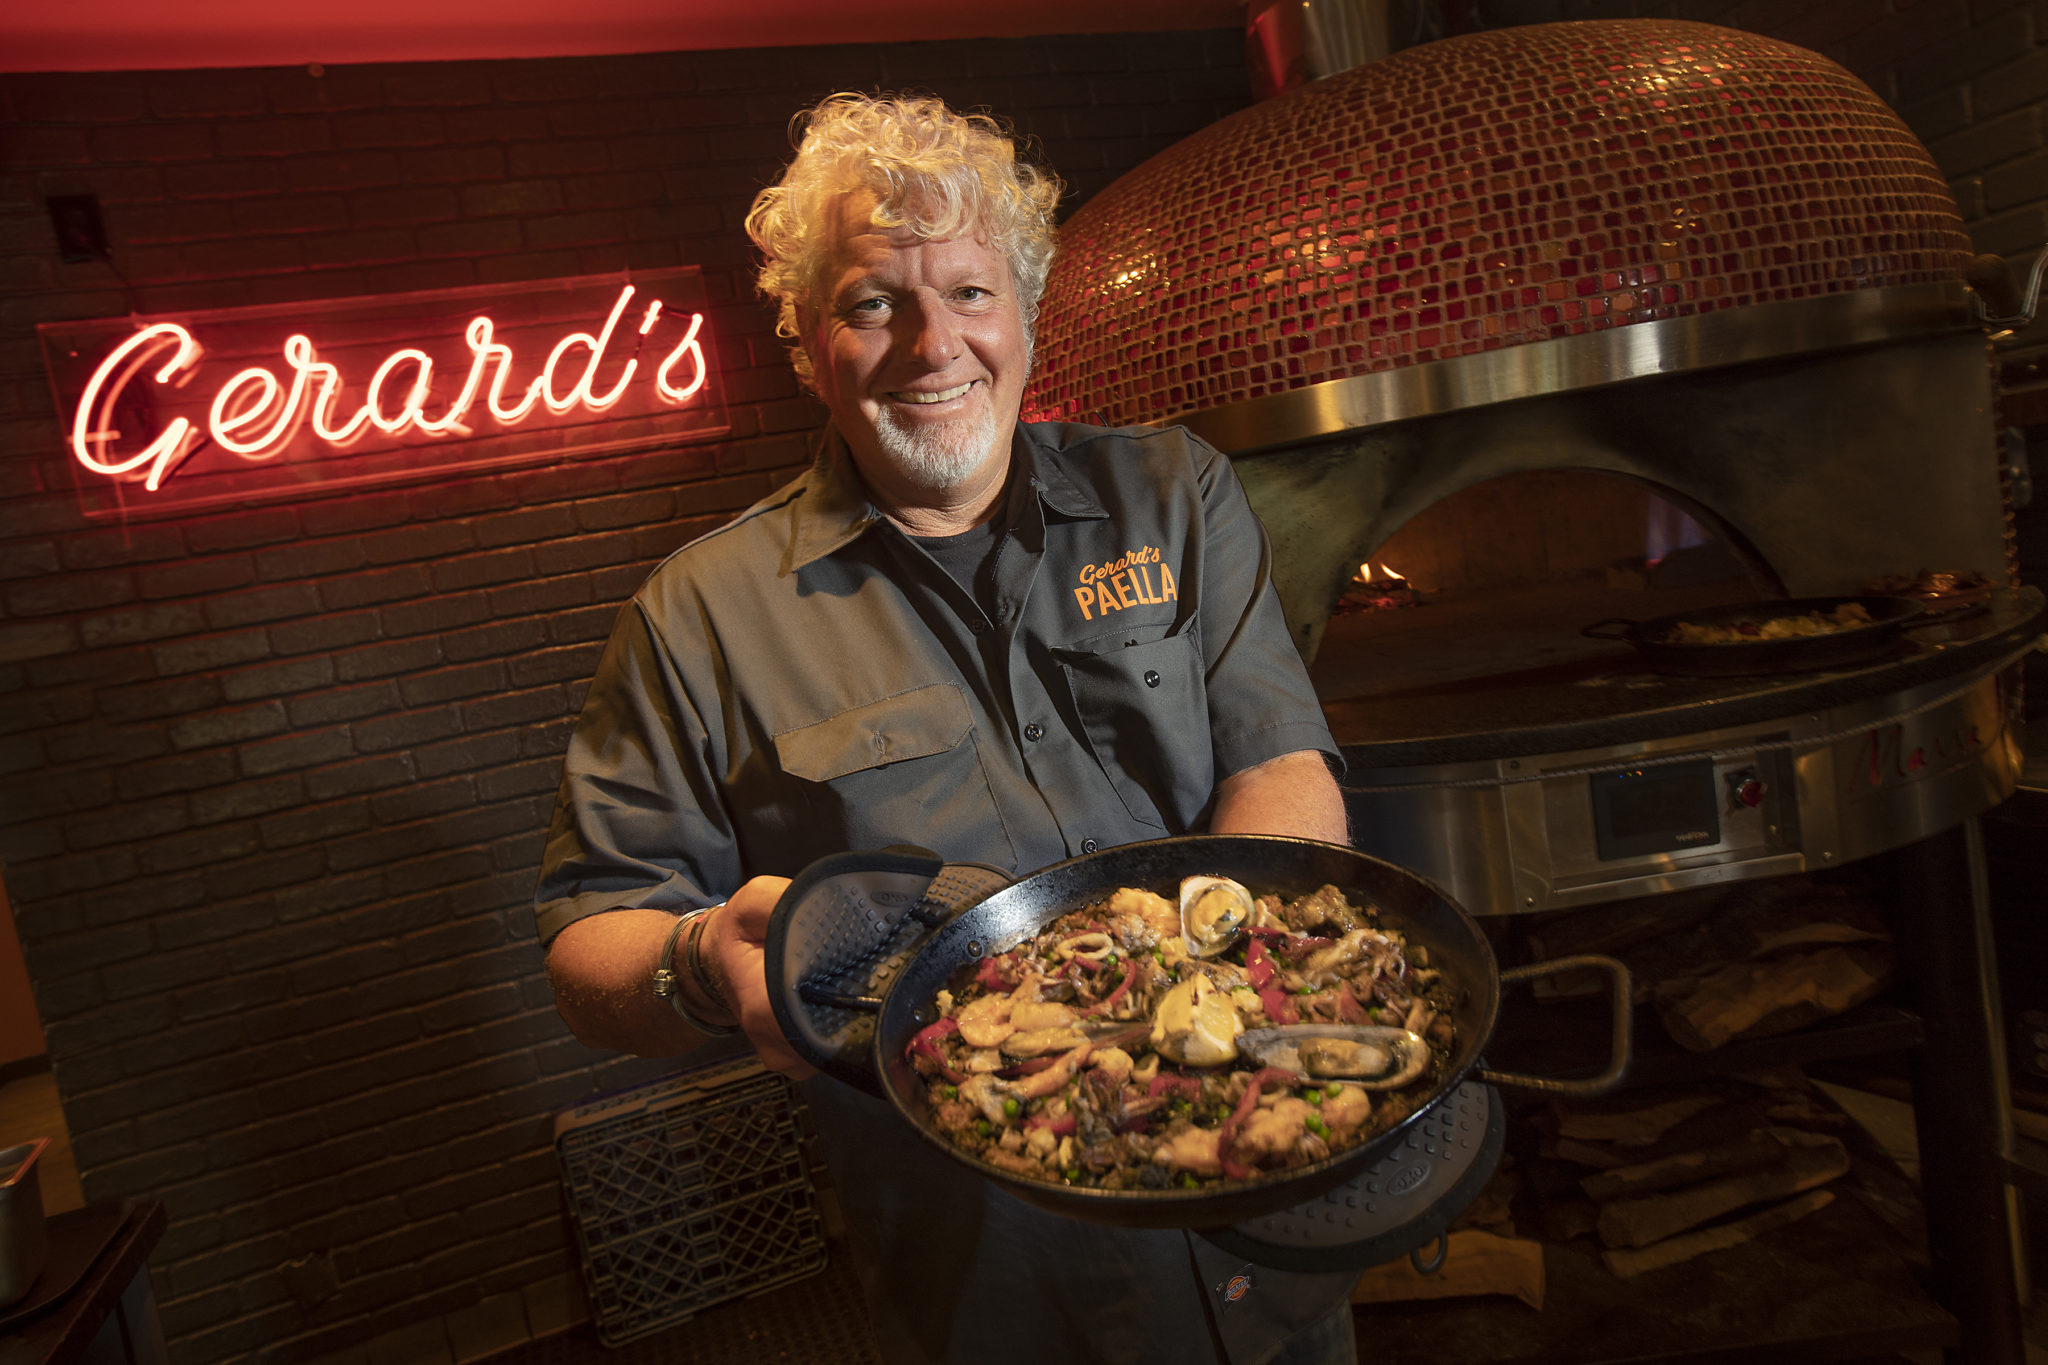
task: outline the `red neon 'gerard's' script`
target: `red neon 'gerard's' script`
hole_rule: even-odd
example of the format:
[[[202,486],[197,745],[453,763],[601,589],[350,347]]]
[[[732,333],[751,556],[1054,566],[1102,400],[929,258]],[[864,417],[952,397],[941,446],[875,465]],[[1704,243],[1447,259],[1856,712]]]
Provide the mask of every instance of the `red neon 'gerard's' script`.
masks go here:
[[[496,339],[497,325],[489,315],[474,316],[463,332],[470,358],[460,389],[435,404],[435,360],[414,346],[395,349],[372,371],[356,408],[342,416],[342,377],[337,366],[321,360],[311,338],[296,332],[283,343],[287,378],[262,365],[243,368],[221,383],[206,411],[204,430],[184,415],[173,417],[136,449],[139,433],[119,431],[115,416],[126,389],[147,368],[154,386],[175,386],[187,380],[205,352],[190,330],[165,321],[139,329],[114,348],[93,371],[77,402],[70,434],[71,453],[87,471],[114,479],[144,471],[142,486],[154,493],[205,440],[247,462],[271,461],[303,432],[337,451],[348,449],[372,430],[394,440],[415,432],[427,437],[470,437],[486,417],[501,431],[516,429],[540,412],[560,417],[580,411],[600,417],[616,407],[638,377],[657,405],[684,405],[704,387],[709,372],[700,336],[704,315],[691,313],[682,337],[646,375],[639,356],[629,357],[601,393],[597,381],[636,289],[623,285],[598,331],[572,331],[555,342],[537,376],[509,399],[514,350]],[[649,334],[663,310],[661,299],[647,303],[636,328],[616,340],[621,353]]]

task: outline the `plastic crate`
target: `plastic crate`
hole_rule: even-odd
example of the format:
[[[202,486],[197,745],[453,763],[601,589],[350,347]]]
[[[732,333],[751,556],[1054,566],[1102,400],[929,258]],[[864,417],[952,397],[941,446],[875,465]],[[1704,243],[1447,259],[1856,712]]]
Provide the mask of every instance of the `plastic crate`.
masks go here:
[[[746,1058],[694,1070],[562,1112],[555,1121],[554,1141],[598,1336],[606,1346],[618,1345],[689,1318],[706,1307],[803,1279],[824,1269],[827,1254],[815,1189],[802,1151],[798,1121],[800,1102],[790,1082]]]

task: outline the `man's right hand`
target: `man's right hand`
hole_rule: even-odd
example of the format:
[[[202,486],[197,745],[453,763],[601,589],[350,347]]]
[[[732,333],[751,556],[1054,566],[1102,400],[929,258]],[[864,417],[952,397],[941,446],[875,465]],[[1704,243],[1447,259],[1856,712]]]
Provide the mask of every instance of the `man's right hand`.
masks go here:
[[[546,960],[559,1014],[583,1044],[652,1057],[674,1056],[699,1046],[706,1037],[688,1026],[652,987],[652,973],[677,916],[670,911],[622,908],[574,921],[555,938]],[[710,915],[704,924],[699,956],[765,1066],[800,1080],[813,1070],[797,1058],[777,1027],[768,999],[763,948],[768,919],[788,879],[761,876],[743,884],[727,904]],[[679,943],[672,966],[681,974],[684,954]],[[690,985],[690,1000],[696,1005],[699,993]]]
[[[796,1056],[777,1023],[770,1004],[765,973],[764,943],[769,917],[791,879],[764,875],[747,881],[723,906],[712,913],[704,929],[701,950],[709,974],[730,1006],[764,1065],[796,1080],[814,1075],[814,1069]]]

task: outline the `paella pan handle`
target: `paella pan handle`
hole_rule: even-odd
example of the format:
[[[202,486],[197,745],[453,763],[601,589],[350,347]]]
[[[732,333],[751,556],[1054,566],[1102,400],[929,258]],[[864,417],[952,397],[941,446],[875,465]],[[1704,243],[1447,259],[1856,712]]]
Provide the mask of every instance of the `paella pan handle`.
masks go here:
[[[1629,631],[1642,623],[1631,618],[1606,618],[1581,628],[1581,635],[1589,638],[1605,640],[1619,640],[1626,639]]]
[[[1609,975],[1612,1030],[1610,1065],[1598,1075],[1584,1080],[1565,1080],[1525,1076],[1477,1067],[1473,1074],[1486,1083],[1564,1096],[1594,1096],[1604,1094],[1621,1084],[1632,1060],[1632,985],[1627,967],[1620,960],[1601,955],[1578,955],[1502,970],[1499,979],[1503,985],[1588,968],[1598,969]]]

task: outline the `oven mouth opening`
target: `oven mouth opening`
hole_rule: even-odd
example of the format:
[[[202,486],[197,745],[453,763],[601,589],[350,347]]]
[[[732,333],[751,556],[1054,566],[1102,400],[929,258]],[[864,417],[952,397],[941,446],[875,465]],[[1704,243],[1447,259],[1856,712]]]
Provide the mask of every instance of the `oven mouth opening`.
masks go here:
[[[1640,620],[1787,595],[1782,584],[1747,541],[1713,514],[1664,488],[1627,476],[1579,468],[1512,473],[1466,487],[1427,507],[1382,541],[1355,554],[1356,570],[1335,603],[1309,674],[1320,698],[1327,703],[1505,691],[1647,670],[1630,645],[1582,636],[1584,627],[1613,618]]]

